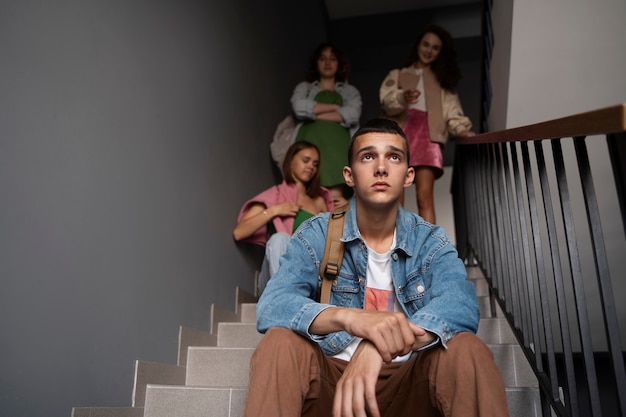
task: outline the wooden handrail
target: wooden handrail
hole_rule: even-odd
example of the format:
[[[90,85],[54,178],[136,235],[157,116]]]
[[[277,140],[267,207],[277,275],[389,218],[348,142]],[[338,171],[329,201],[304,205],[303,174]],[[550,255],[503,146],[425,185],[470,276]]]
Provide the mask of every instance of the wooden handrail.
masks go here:
[[[614,106],[540,123],[505,130],[486,133],[467,138],[457,138],[457,144],[475,144],[549,139],[615,133],[626,132],[626,102]]]

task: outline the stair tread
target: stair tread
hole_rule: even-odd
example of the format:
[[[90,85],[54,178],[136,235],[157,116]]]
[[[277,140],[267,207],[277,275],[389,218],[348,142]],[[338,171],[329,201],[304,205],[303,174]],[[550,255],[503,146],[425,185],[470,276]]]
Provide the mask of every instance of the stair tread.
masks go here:
[[[162,386],[148,386],[148,401],[145,411],[144,417],[242,417],[245,404],[246,392],[245,387],[233,388]],[[540,397],[538,388],[506,388],[506,395],[511,417],[527,417],[540,415]]]
[[[74,417],[144,417],[144,411],[143,407],[73,407],[71,416]]]
[[[185,368],[175,365],[137,360],[135,364],[135,371],[132,398],[132,405],[135,407],[143,407],[145,402],[146,384],[151,383],[176,384],[181,385],[185,385]]]

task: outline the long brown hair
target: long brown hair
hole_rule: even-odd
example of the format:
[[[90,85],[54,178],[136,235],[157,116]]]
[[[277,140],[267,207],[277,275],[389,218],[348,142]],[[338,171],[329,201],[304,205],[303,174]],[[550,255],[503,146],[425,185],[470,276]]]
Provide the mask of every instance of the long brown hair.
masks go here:
[[[314,198],[319,197],[321,188],[320,179],[321,153],[316,145],[306,141],[296,141],[287,150],[283,163],[284,180],[289,184],[295,184],[291,168],[291,164],[295,156],[301,151],[305,149],[313,149],[318,153],[319,159],[319,165],[314,175],[309,182],[305,184],[306,193],[309,197]]]
[[[431,33],[437,36],[442,41],[442,48],[437,58],[430,66],[442,88],[455,93],[458,82],[461,78],[461,73],[457,61],[452,37],[449,32],[439,26],[431,24],[424,29],[418,36],[411,50],[405,66],[412,66],[419,60],[417,50],[422,39],[427,33]]]

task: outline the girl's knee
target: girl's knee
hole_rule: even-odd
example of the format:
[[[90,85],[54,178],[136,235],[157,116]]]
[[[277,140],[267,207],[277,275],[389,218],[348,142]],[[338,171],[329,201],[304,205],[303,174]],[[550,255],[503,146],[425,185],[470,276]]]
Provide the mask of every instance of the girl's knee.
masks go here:
[[[273,234],[272,235],[268,240],[266,244],[266,247],[276,248],[280,249],[282,248],[286,248],[288,242],[291,237],[289,234],[282,232],[278,232]]]

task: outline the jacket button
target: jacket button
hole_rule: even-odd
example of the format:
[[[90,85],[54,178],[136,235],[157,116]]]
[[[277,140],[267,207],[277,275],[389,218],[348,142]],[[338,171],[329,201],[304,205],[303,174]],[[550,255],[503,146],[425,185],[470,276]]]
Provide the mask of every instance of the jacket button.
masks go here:
[[[392,258],[395,262],[396,261],[398,260],[398,256],[397,253],[394,252],[392,256]]]
[[[425,290],[425,289],[422,285],[418,285],[417,288],[418,293],[420,294],[424,292]]]

